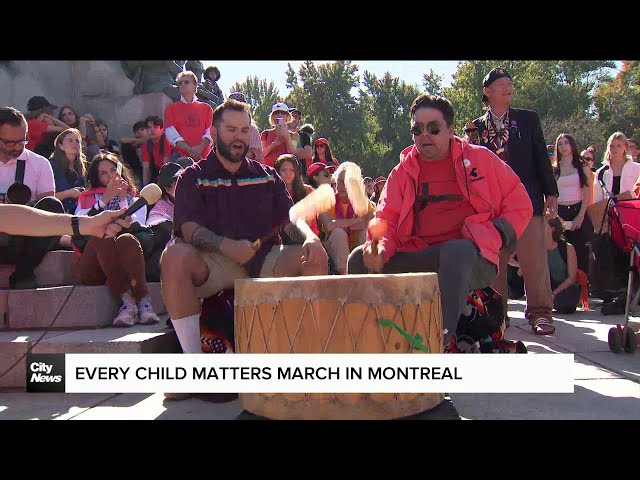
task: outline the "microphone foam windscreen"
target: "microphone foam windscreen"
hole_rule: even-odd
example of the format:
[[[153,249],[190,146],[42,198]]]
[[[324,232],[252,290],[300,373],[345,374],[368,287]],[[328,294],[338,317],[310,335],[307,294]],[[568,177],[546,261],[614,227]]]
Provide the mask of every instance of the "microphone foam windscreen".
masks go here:
[[[140,193],[140,197],[145,199],[149,205],[154,204],[161,198],[162,194],[162,190],[158,185],[154,183],[150,183],[143,188]]]

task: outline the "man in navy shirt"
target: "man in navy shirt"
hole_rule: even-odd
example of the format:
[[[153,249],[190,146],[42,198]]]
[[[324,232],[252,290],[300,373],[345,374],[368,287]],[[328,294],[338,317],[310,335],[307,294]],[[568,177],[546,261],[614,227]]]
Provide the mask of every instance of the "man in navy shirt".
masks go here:
[[[209,297],[224,289],[233,288],[234,280],[240,278],[327,275],[327,256],[319,239],[302,220],[295,224],[307,238],[303,245],[283,245],[278,232],[281,227],[292,228],[289,218],[289,209],[294,205],[283,181],[274,169],[246,157],[249,147],[251,119],[247,104],[229,99],[215,109],[213,117],[216,146],[209,156],[183,171],[177,183],[175,198],[174,231],[177,241],[166,249],[161,260],[163,297],[184,353],[201,353],[199,317],[201,307],[199,299]]]

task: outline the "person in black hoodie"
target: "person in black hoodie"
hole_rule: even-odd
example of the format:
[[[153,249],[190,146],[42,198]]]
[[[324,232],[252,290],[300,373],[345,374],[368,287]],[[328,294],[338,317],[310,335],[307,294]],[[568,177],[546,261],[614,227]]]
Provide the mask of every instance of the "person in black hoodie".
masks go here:
[[[482,116],[474,120],[480,140],[480,144],[488,148],[509,165],[518,176],[529,194],[534,210],[532,219],[517,243],[516,250],[525,283],[527,306],[525,313],[534,333],[541,335],[553,334],[555,330],[552,314],[552,298],[546,250],[544,228],[545,217],[552,218],[557,215],[558,188],[549,158],[539,116],[535,111],[510,107],[513,94],[513,85],[512,76],[503,68],[499,67],[491,70],[486,76],[483,82],[483,103],[488,106],[487,112]],[[494,287],[503,297],[506,304],[507,294],[507,266],[510,252],[501,252],[500,267]]]

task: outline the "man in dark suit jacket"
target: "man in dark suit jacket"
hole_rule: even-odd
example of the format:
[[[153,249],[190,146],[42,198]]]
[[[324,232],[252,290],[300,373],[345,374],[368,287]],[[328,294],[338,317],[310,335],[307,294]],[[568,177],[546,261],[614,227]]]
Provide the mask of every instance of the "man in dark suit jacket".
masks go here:
[[[513,91],[512,78],[506,70],[498,67],[489,72],[483,82],[483,102],[489,107],[486,114],[474,120],[480,144],[490,149],[512,168],[519,177],[530,197],[534,211],[531,221],[517,242],[516,253],[524,277],[527,301],[526,315],[535,333],[543,335],[554,333],[552,312],[553,304],[544,234],[544,223],[547,218],[557,215],[558,188],[549,159],[540,121],[536,111],[510,108]],[[507,300],[507,266],[510,254],[502,251],[500,262],[500,271],[493,287]]]

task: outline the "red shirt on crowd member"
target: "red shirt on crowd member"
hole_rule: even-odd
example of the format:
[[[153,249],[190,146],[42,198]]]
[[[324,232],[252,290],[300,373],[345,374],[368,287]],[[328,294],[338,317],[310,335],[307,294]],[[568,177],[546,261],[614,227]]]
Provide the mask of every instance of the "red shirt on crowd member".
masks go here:
[[[436,245],[450,240],[463,238],[462,229],[466,218],[472,216],[475,212],[469,201],[465,199],[457,182],[454,164],[450,155],[443,160],[429,162],[419,162],[420,168],[416,199],[419,203],[417,207],[415,234],[423,238],[429,245]],[[435,217],[438,221],[434,222]]]
[[[210,132],[213,118],[213,110],[210,105],[197,101],[197,97],[194,96],[194,101],[188,103],[183,96],[178,102],[167,105],[164,114],[164,121],[165,133],[170,143],[181,156],[191,156],[190,152],[176,146],[176,142],[183,141],[187,143],[192,147],[199,146],[204,138],[208,138],[209,142],[204,148],[199,158],[193,158],[197,161],[208,156],[211,151],[213,143]]]
[[[152,149],[152,153],[155,165],[158,170],[165,164],[165,158],[170,158],[171,154],[174,149],[171,145],[165,135],[164,142],[164,151],[162,154],[160,150],[161,142],[153,143]],[[144,142],[141,147],[142,163],[150,163],[151,159],[150,153],[148,147],[148,142]]]
[[[37,118],[27,120],[28,130],[29,142],[26,146],[26,148],[32,151],[37,147],[42,140],[45,134],[48,125],[45,121]]]

